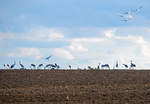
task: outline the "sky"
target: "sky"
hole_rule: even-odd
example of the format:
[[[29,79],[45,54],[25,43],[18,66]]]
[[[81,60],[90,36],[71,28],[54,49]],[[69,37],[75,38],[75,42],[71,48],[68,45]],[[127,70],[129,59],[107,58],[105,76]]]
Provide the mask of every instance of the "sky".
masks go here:
[[[118,59],[119,64],[119,68],[123,68],[122,64],[126,64],[130,65],[131,60],[137,65],[137,69],[146,69],[150,68],[150,5],[150,0],[83,0],[0,0],[0,68],[3,68],[3,64],[13,64],[15,60],[17,62],[16,68],[19,68],[19,60],[23,64],[28,68],[31,63],[38,65],[38,64],[43,63],[44,65],[49,63],[53,64],[56,63],[60,65],[60,68],[68,68],[68,65],[72,65],[73,68],[87,68],[87,66],[96,67],[99,63],[104,64],[109,64],[113,68]],[[121,21],[120,14],[140,7],[141,6],[143,7],[139,13],[135,15],[133,19],[127,22]],[[51,55],[53,57],[48,61],[44,59],[44,58]]]

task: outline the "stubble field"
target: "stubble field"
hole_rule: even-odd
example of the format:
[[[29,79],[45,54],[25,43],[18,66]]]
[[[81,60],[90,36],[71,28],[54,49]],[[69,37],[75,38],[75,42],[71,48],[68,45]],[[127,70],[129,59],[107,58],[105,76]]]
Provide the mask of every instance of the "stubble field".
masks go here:
[[[133,70],[0,70],[0,104],[150,104],[150,71],[143,70],[137,70],[139,71]]]

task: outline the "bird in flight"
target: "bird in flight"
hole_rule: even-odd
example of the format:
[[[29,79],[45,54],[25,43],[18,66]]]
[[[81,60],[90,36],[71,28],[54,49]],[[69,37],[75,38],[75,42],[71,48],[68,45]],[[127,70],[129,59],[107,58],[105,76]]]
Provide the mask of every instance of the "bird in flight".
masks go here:
[[[136,9],[125,12],[119,15],[122,19],[121,20],[121,21],[128,22],[128,21],[133,19],[135,15],[136,14],[140,12],[143,7],[144,6],[141,6],[137,8]]]
[[[120,17],[122,18],[121,22],[122,21],[126,22],[133,19],[134,18],[130,11],[126,12],[122,14],[120,14]]]
[[[49,56],[44,59],[48,60],[53,56]]]
[[[136,14],[140,12],[143,7],[144,6],[141,6],[133,10],[131,11]]]

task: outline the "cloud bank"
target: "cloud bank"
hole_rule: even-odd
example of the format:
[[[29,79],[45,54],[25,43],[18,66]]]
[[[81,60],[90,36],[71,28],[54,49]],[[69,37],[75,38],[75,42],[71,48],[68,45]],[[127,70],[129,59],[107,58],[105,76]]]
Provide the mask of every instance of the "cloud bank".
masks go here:
[[[16,58],[14,57],[40,59],[47,55],[53,55],[55,58],[60,64],[66,62],[66,64],[74,64],[77,66],[85,67],[89,65],[96,66],[100,63],[102,64],[109,63],[112,68],[115,64],[116,60],[118,60],[121,68],[123,68],[122,64],[124,63],[129,65],[130,64],[130,60],[132,60],[137,64],[138,68],[146,68],[150,67],[150,42],[146,39],[144,34],[146,34],[150,33],[149,28],[145,28],[147,29],[147,33],[139,34],[132,34],[128,32],[129,33],[124,35],[124,31],[126,31],[130,28],[125,28],[125,29],[114,27],[116,28],[105,28],[98,30],[98,28],[95,29],[96,33],[97,34],[86,36],[83,35],[82,37],[78,35],[73,37],[72,35],[74,34],[74,30],[61,29],[53,28],[47,28],[41,27],[39,28],[35,28],[23,33],[20,35],[13,33],[6,33],[2,32],[0,33],[1,39],[2,40],[22,40],[25,42],[27,41],[32,43],[33,42],[38,42],[42,45],[40,46],[45,46],[45,45],[48,47],[14,47],[14,49],[8,51],[7,53],[7,57],[11,57]],[[55,43],[63,45],[61,47],[53,46],[53,47],[46,45],[48,44],[53,44]],[[71,33],[71,36],[66,34]],[[121,30],[123,32],[117,32]],[[89,28],[89,32],[90,34],[90,30]],[[81,32],[81,34],[85,34],[83,33]],[[68,32],[65,31],[70,31]]]

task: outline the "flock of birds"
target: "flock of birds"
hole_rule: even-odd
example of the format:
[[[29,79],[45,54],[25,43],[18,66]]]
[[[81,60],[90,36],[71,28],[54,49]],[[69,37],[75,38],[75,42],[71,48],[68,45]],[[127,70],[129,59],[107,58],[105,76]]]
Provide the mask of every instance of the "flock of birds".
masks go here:
[[[30,69],[37,69],[35,68],[39,69],[43,67],[44,67],[44,69],[50,68],[51,69],[59,69],[60,68],[58,64],[54,63],[56,64],[48,64],[44,66],[44,64],[34,65],[36,64],[30,64]],[[10,69],[14,69],[16,65],[16,63],[14,60],[14,64],[10,65],[11,64],[4,64],[4,68]],[[19,62],[20,68],[18,69],[27,69],[25,67],[21,62],[20,60]],[[44,59],[47,60],[48,60],[52,57],[50,56],[49,56]]]
[[[123,68],[129,69],[127,68],[131,69],[134,69],[136,66],[131,60],[130,65],[129,67],[127,64],[121,64],[125,67]],[[99,68],[104,69],[105,68],[110,69],[110,65],[108,64],[101,64],[103,65],[99,64],[96,69],[101,69]],[[113,67],[113,69],[118,68],[119,68],[119,65],[117,60],[115,67]],[[88,66],[88,69],[94,69],[90,66]]]
[[[124,13],[118,15],[123,19],[120,20],[126,22],[133,19],[134,17],[134,15],[138,14],[141,10],[143,7],[141,6],[133,10],[128,11]],[[30,64],[30,68],[33,69],[37,69],[35,68],[39,69],[43,67],[44,67],[44,69],[50,68],[51,69],[58,69],[61,67],[59,65],[55,63],[56,64],[48,64],[44,66],[44,64],[34,65],[36,64]],[[13,62],[15,63],[11,65],[9,64],[4,64],[4,67],[8,69],[14,69],[16,65],[16,62]],[[104,64],[100,65],[100,63],[97,67],[97,69],[100,69],[101,66],[101,69],[107,68],[110,69],[110,68],[109,64]],[[126,68],[133,68],[137,66],[131,61],[130,66],[129,66],[126,64],[121,64]],[[19,69],[27,69],[25,67],[21,62],[20,60],[19,63],[19,64],[21,68]],[[45,60],[49,60],[52,56],[49,56],[45,58]],[[118,60],[115,66],[117,69],[119,67],[118,62]],[[94,69],[90,66],[88,66],[88,69]],[[73,68],[71,67],[73,66],[69,65],[69,69]]]
[[[135,15],[136,15],[140,12],[143,7],[141,6],[137,8],[136,9],[125,12],[121,14],[118,15],[123,19],[120,20],[126,22],[133,19]]]
[[[40,64],[38,65],[34,64],[30,64],[30,69],[43,69],[41,68],[48,69],[58,69],[61,67],[56,63],[54,64],[46,64],[44,67],[44,64]],[[110,65],[108,64],[100,64],[100,62],[96,68],[94,68],[90,66],[86,67],[89,69],[110,69]],[[15,69],[16,64],[15,60],[14,63],[12,65],[8,64],[4,64],[4,68],[9,69]],[[129,67],[127,64],[121,64],[125,67],[124,68],[128,69],[126,68],[133,69],[137,66],[132,62],[131,60],[130,65]],[[18,69],[27,69],[25,67],[21,62],[20,60],[19,62],[20,68]],[[118,61],[116,61],[116,64],[114,68],[112,69],[117,68],[119,67]],[[53,56],[49,56],[44,59],[49,61],[49,59]],[[67,67],[70,69],[72,69],[72,66],[70,65]],[[77,68],[80,69],[82,68]]]

